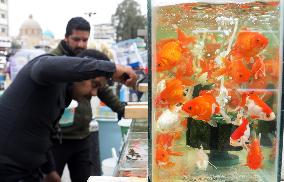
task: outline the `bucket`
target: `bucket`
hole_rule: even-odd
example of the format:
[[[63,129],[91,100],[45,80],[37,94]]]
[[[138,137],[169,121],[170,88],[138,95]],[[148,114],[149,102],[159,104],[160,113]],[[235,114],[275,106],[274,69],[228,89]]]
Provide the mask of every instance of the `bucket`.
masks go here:
[[[108,158],[102,161],[102,170],[103,176],[113,176],[114,170],[116,166],[118,158],[116,154],[115,148],[112,148],[112,158]]]
[[[121,133],[123,142],[125,142],[126,138],[127,138],[127,134],[132,121],[132,119],[126,119],[122,118],[118,123],[118,125],[119,125],[121,129]]]
[[[4,90],[4,86],[6,77],[3,73],[0,73],[0,90]]]

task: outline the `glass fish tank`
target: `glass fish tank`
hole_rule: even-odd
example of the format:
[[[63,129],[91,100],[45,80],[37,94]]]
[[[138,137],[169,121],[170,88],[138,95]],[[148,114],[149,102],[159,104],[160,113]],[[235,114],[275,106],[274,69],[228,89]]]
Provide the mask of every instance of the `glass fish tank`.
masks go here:
[[[280,181],[282,144],[283,125],[280,121],[282,88],[283,32],[283,3],[278,0],[257,1],[233,0],[229,1],[219,0],[214,1],[158,0],[153,0],[149,6],[151,10],[151,31],[151,95],[152,99],[151,108],[152,148],[151,181],[220,181],[265,182]]]

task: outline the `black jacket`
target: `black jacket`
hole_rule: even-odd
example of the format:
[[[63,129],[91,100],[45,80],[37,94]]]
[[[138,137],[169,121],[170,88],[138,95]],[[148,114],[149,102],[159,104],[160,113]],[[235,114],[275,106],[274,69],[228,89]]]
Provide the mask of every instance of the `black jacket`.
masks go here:
[[[50,138],[53,131],[53,126],[57,123],[63,112],[65,107],[71,102],[71,85],[67,82],[72,82],[85,80],[93,78],[97,76],[102,76],[111,77],[115,70],[115,66],[112,62],[101,61],[84,58],[44,55],[36,58],[31,61],[22,68],[15,79],[0,99],[0,164],[5,164],[17,166],[24,169],[30,170],[40,167],[47,160],[46,154],[51,145]]]

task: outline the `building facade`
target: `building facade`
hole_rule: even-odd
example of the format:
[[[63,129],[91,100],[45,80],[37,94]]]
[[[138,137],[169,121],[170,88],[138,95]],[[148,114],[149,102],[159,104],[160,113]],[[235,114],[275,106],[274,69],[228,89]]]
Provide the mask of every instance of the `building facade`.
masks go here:
[[[43,37],[42,33],[42,29],[38,22],[34,20],[32,15],[30,15],[28,20],[24,21],[20,28],[19,36],[18,36],[21,41],[22,47],[23,48],[32,48],[37,45],[41,42]]]
[[[0,0],[0,51],[3,52],[7,51],[7,49],[11,47],[11,42],[8,34],[9,30],[8,15],[8,0]]]

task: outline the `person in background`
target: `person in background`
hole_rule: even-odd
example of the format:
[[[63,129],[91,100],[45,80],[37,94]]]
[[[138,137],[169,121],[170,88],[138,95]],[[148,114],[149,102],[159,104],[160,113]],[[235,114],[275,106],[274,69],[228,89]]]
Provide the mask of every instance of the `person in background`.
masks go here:
[[[56,130],[58,122],[64,110],[70,103],[72,99],[79,101],[85,97],[96,96],[100,89],[103,85],[98,84],[94,78],[102,77],[123,83],[128,86],[132,86],[136,84],[137,76],[131,68],[124,66],[115,64],[108,61],[95,59],[97,53],[92,50],[85,50],[75,57],[44,55],[35,58],[26,64],[19,72],[15,79],[0,98],[0,182],[13,182],[17,181],[26,182],[31,182],[42,181],[41,170],[45,173],[52,170],[52,166],[48,165],[48,161],[53,157],[49,149],[52,146],[51,137]],[[126,79],[122,76],[126,74],[130,77]]]
[[[78,101],[78,106],[75,110],[74,118],[70,126],[61,126],[62,138],[62,143],[55,143],[52,149],[57,172],[61,177],[66,164],[68,165],[70,176],[72,182],[78,182],[87,181],[90,175],[94,175],[98,176],[101,175],[101,170],[99,156],[97,158],[98,160],[92,163],[90,159],[91,141],[89,129],[89,125],[92,119],[91,97],[87,96]],[[65,39],[60,42],[57,48],[49,52],[54,55],[58,55],[74,56],[86,49],[90,33],[90,25],[83,17],[75,17],[70,19],[67,25],[66,30]],[[124,110],[126,103],[119,101],[118,97],[114,95],[112,90],[107,85],[98,89],[98,98],[114,111],[118,114],[119,120],[124,114]],[[95,50],[97,59],[110,60],[104,53]],[[93,167],[95,169],[95,173],[90,174]]]

